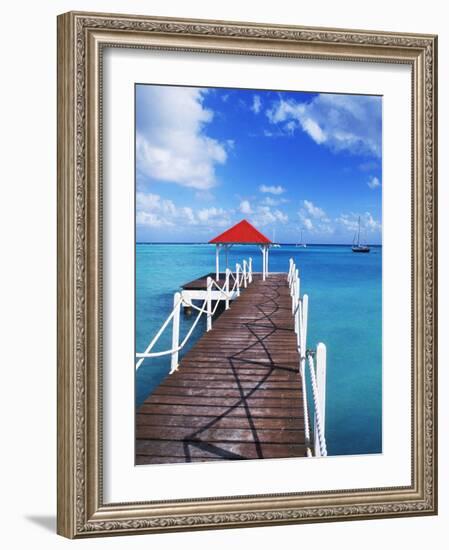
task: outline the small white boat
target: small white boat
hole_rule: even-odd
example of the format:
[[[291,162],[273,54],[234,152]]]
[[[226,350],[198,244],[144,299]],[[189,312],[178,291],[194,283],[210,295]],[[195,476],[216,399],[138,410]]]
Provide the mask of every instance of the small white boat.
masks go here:
[[[280,244],[276,242],[275,235],[275,229],[273,229],[273,234],[272,243],[271,247],[275,248],[279,248],[281,246]]]
[[[306,248],[307,245],[303,242],[303,231],[301,228],[300,241],[299,243],[296,243],[296,247],[299,247]]]
[[[356,253],[368,253],[370,252],[370,248],[368,245],[364,245],[360,243],[360,228],[361,220],[359,215],[358,222],[358,231],[355,233],[353,241],[352,251]]]

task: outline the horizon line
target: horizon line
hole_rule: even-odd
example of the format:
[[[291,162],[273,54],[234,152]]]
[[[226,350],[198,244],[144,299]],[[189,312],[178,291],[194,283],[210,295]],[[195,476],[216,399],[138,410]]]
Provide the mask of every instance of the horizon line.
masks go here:
[[[190,241],[186,242],[168,241],[136,241],[135,244],[156,244],[179,245],[192,245],[196,244],[216,246],[212,243],[201,241]],[[351,247],[354,245],[351,243],[303,243],[307,246],[346,246]],[[296,246],[298,243],[276,242],[275,243],[271,243],[272,245],[277,244],[287,246]],[[234,243],[235,245],[248,246],[258,246],[260,245],[249,243]],[[382,246],[382,243],[377,244],[367,243],[367,246]]]

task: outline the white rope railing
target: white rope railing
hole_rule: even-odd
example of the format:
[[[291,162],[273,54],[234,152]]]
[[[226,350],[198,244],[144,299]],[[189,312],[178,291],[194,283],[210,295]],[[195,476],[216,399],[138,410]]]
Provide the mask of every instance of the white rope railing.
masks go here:
[[[248,284],[252,282],[252,257],[249,261],[243,260],[243,270],[240,264],[236,264],[236,271],[235,275],[228,267],[226,270],[226,278],[224,283],[221,287],[210,277],[207,278],[206,297],[201,307],[195,306],[192,302],[187,302],[179,292],[174,294],[174,302],[173,309],[143,353],[136,353],[136,370],[140,367],[145,359],[171,355],[171,368],[170,373],[174,372],[178,366],[179,353],[187,343],[196,327],[202,315],[205,313],[207,318],[206,326],[208,332],[212,327],[212,318],[218,308],[221,298],[217,299],[214,307],[212,310],[212,289],[215,288],[223,298],[226,304],[226,309],[229,309],[229,300],[236,296],[240,296],[240,289],[242,285],[246,288]],[[181,305],[192,308],[198,311],[198,315],[181,343],[179,343],[180,313]],[[168,350],[153,352],[151,351],[171,321],[173,321],[172,334],[172,347]],[[231,290],[229,290],[229,282],[231,278],[235,281]]]
[[[300,357],[300,370],[303,401],[303,409],[305,432],[305,441],[308,456],[311,456],[310,446],[311,448],[310,426],[308,400],[307,393],[307,386],[305,372],[306,344],[307,332],[303,329],[307,327],[308,305],[308,298],[306,294],[303,300],[299,300],[295,309],[295,328],[297,336],[298,350]]]
[[[314,456],[327,456],[327,449],[325,437],[325,420],[326,348],[324,344],[318,344],[316,354],[316,366],[314,362],[314,352],[307,350],[308,302],[307,294],[300,296],[300,282],[299,271],[291,258],[289,264],[289,269],[287,277],[292,301],[292,314],[294,318],[295,331],[297,335],[297,345],[299,356],[299,368],[301,379],[303,403],[305,440],[308,456],[312,456],[311,445],[311,435],[306,376],[306,362],[308,363],[312,392],[312,397],[314,417]]]
[[[169,323],[174,317],[177,311],[178,307],[180,307],[182,300],[180,293],[176,293],[174,299],[174,306],[172,311],[150,343],[142,354],[137,353],[135,357],[140,358],[136,365],[136,370],[140,367],[146,357],[155,357],[155,355],[150,354],[151,350],[157,342],[162,334],[165,330]],[[160,352],[164,354],[164,355],[170,353]]]
[[[327,450],[324,431],[324,420],[322,417],[322,405],[319,392],[313,356],[310,352],[308,355],[308,361],[314,405],[315,419],[315,454],[318,456],[327,456]]]

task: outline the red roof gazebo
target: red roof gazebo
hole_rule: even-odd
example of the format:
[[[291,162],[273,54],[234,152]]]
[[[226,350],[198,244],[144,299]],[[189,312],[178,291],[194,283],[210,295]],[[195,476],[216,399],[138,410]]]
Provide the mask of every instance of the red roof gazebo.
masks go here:
[[[251,223],[244,219],[222,233],[208,242],[211,244],[216,244],[216,278],[218,281],[220,272],[219,265],[219,259],[220,247],[224,247],[226,254],[226,267],[228,267],[228,250],[235,244],[242,244],[259,245],[261,249],[263,258],[263,280],[265,280],[268,269],[268,252],[272,241],[255,228]]]

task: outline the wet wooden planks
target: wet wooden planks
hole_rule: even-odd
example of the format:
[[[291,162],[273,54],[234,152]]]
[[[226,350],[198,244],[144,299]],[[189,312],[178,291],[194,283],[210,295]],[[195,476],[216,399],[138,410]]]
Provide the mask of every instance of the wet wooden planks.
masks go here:
[[[136,463],[140,464],[245,459],[305,456],[303,405],[298,366],[298,355],[291,311],[291,302],[286,274],[270,274],[266,282],[256,275],[253,282],[230,307],[214,321],[212,330],[204,334],[193,348],[182,358],[178,371],[168,376],[139,409],[136,418]]]

